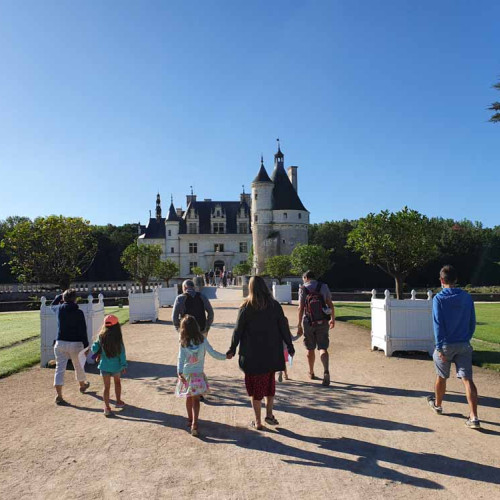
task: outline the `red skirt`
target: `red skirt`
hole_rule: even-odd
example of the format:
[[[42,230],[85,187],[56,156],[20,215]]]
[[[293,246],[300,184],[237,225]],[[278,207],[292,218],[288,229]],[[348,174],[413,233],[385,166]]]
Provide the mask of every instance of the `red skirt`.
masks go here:
[[[269,373],[257,375],[253,375],[245,374],[245,384],[247,392],[249,396],[253,396],[257,400],[262,400],[264,396],[275,396],[275,372],[269,372]]]

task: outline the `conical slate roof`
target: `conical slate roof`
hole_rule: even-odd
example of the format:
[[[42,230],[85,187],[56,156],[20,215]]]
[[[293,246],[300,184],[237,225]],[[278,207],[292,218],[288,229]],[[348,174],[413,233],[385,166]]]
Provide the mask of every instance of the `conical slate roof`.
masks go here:
[[[168,215],[166,219],[168,221],[180,221],[181,219],[177,214],[173,204],[173,201],[170,206]]]
[[[261,166],[257,175],[253,181],[254,182],[272,182],[268,175],[263,163],[264,162],[261,162]]]
[[[272,174],[271,179],[274,184],[274,187],[272,193],[272,210],[302,210],[307,211],[294,188],[287,175],[282,164],[276,166]]]

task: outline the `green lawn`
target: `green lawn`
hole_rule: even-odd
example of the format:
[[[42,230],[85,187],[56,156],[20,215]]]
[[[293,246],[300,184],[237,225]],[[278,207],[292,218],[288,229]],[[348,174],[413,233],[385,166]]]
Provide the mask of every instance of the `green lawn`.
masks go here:
[[[27,367],[32,366],[40,361],[40,318],[39,311],[26,311],[28,312],[10,313],[0,313],[0,378],[16,372]],[[113,314],[117,316],[122,325],[129,321],[129,312],[128,308],[120,308],[113,306],[105,308],[106,314]]]
[[[476,311],[477,323],[476,331],[472,342],[474,349],[473,361],[475,365],[484,367],[500,371],[500,304],[485,303],[475,304]],[[370,311],[370,303],[344,303],[335,305],[336,320],[341,321],[345,321],[369,329],[371,328]]]

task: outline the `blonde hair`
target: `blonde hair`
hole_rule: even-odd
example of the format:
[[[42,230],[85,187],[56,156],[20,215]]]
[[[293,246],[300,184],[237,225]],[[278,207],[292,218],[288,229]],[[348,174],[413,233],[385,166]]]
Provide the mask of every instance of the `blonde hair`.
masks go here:
[[[249,306],[257,310],[263,310],[268,308],[272,303],[273,299],[271,294],[263,278],[259,276],[251,276],[249,283],[249,293],[247,299],[242,303],[241,308]]]

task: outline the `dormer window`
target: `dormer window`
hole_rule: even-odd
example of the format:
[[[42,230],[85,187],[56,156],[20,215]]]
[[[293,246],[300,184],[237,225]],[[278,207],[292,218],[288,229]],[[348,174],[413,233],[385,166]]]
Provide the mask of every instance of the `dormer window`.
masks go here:
[[[216,217],[220,217],[221,215],[221,214],[220,210],[217,210],[216,215]]]

